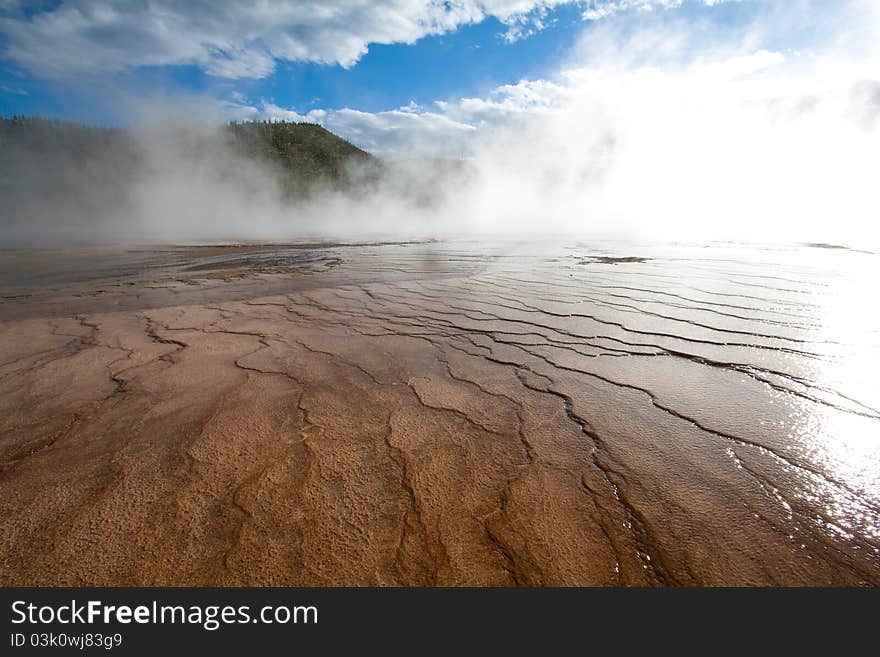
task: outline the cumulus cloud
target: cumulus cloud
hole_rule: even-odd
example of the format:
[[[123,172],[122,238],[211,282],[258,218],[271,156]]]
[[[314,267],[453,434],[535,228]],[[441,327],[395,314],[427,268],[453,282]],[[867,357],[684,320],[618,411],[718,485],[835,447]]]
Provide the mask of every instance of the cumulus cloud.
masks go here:
[[[314,109],[303,113],[263,100],[254,105],[228,100],[224,105],[230,118],[249,118],[318,123],[368,151],[388,160],[415,157],[456,158],[472,157],[486,135],[498,129],[509,129],[515,125],[523,126],[539,116],[551,114],[565,108],[574,91],[567,84],[544,80],[523,80],[515,84],[499,86],[484,97],[467,97],[452,101],[436,101],[427,107],[412,102],[402,107],[380,112],[367,112],[351,108],[331,109]]]
[[[587,7],[583,13],[583,17],[588,20],[598,20],[622,11],[635,10],[650,11],[656,8],[665,8],[663,9],[676,8],[682,6],[684,0],[610,0],[606,2],[589,2]],[[704,0],[702,3],[710,6],[723,2],[725,0]]]
[[[396,109],[372,113],[350,108],[333,110],[315,109],[301,113],[264,100],[255,105],[240,102],[228,101],[223,104],[230,118],[249,118],[317,123],[353,142],[361,148],[386,159],[398,159],[411,156],[428,157],[460,157],[470,152],[468,145],[472,134],[477,128],[469,123],[457,120],[447,112],[429,110],[414,103]]]
[[[663,11],[618,13],[610,20],[588,22],[582,38],[555,75],[499,86],[487,94],[367,113],[354,107],[301,111],[239,94],[228,95],[223,112],[239,118],[268,118],[318,122],[365,149],[394,160],[430,157],[465,158],[467,164],[446,178],[442,168],[410,168],[404,177],[382,183],[372,196],[354,199],[332,195],[295,209],[247,210],[247,205],[224,202],[235,213],[272,217],[259,237],[295,238],[310,226],[341,235],[399,230],[417,234],[451,232],[556,233],[635,238],[788,240],[880,245],[875,219],[876,172],[880,167],[880,10],[874,1],[834,3],[769,1],[750,23],[690,24]],[[233,223],[228,237],[254,237],[250,227]],[[418,184],[438,187],[438,194],[411,193]],[[645,3],[615,2],[616,10],[645,8]],[[512,15],[533,5],[509,2],[505,10]],[[167,207],[168,221],[176,221],[174,207]]]
[[[0,22],[0,33],[5,43],[3,57],[37,74],[58,75],[114,71],[136,66],[195,64],[212,75],[233,78],[260,78],[272,73],[277,59],[315,62],[351,66],[364,55],[370,43],[411,43],[427,35],[443,33],[494,16],[507,23],[540,7],[549,7],[564,0],[457,0],[449,3],[436,0],[328,0],[319,4],[294,0],[264,0],[258,3],[243,3],[230,0],[185,3],[162,0],[147,3],[134,0],[69,0],[35,13],[25,14],[23,2],[17,13],[8,2]]]
[[[681,4],[681,0],[326,0],[316,3],[293,0],[263,0],[254,4],[225,0],[189,2],[124,0],[65,0],[59,3],[37,3],[2,0],[0,7],[0,56],[35,74],[58,77],[81,73],[106,73],[140,66],[195,65],[212,75],[227,78],[261,78],[272,74],[277,60],[301,61],[352,66],[366,53],[370,44],[412,43],[425,36],[445,33],[493,16],[507,26],[505,40],[512,42],[545,28],[549,11],[561,4],[585,5],[585,18],[594,18],[629,8],[669,7]],[[710,5],[720,0],[694,0]]]
[[[677,21],[651,20],[635,24],[598,26],[587,31],[565,67],[550,79],[529,79],[496,88],[485,96],[442,101],[424,107],[413,105],[374,114],[346,109],[295,115],[269,104],[254,110],[271,116],[317,121],[357,143],[391,157],[410,157],[415,154],[467,157],[471,184],[455,189],[435,218],[435,225],[457,230],[552,231],[619,237],[775,239],[880,243],[875,225],[874,176],[880,165],[880,91],[875,13],[871,5],[855,2],[835,7],[836,27],[804,49],[778,47],[789,40],[779,25],[800,29],[802,22],[825,23],[827,9],[818,4],[800,3],[788,18],[774,11],[738,28],[694,29]],[[854,46],[849,50],[838,47],[842,41]],[[872,51],[857,44],[875,44]]]

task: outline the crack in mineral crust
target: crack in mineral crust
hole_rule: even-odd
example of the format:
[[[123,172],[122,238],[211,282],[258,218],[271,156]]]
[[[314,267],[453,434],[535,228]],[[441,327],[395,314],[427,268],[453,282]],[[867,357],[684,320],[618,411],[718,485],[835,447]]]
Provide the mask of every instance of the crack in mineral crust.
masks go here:
[[[771,277],[719,260],[707,264],[628,257],[573,261],[559,270],[558,260],[434,256],[426,268],[412,245],[367,245],[282,270],[249,268],[236,258],[234,271],[198,278],[199,264],[167,279],[71,285],[5,296],[0,312],[0,520],[0,583],[8,585],[571,585],[880,584],[880,503],[877,492],[847,479],[772,431],[713,411],[674,387],[692,372],[712,387],[764,386],[781,411],[802,404],[876,430],[880,414],[868,401],[813,376],[813,366],[834,357],[841,344],[817,337],[814,306],[804,293],[827,285],[806,270]],[[848,516],[820,502],[822,493],[840,501]],[[768,412],[759,399],[744,398],[756,414]],[[685,281],[671,274],[675,266],[694,274]]]

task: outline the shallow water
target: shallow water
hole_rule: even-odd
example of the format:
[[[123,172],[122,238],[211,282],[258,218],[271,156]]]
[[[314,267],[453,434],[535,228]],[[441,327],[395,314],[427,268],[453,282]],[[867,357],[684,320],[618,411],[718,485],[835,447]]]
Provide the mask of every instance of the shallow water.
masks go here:
[[[147,248],[0,253],[0,316],[4,331],[0,493],[25,495],[21,505],[3,504],[5,553],[28,550],[72,503],[59,493],[21,493],[39,480],[64,474],[67,495],[74,489],[82,522],[107,522],[116,532],[145,531],[143,550],[184,560],[179,570],[134,566],[135,555],[77,525],[73,534],[98,544],[112,579],[89,576],[72,552],[58,562],[89,583],[710,584],[879,584],[880,571],[880,314],[873,299],[880,255],[819,247],[565,242],[493,243],[460,241],[400,244]],[[160,508],[177,501],[165,521],[113,511],[89,501],[91,482],[75,474],[77,446],[93,468],[113,466],[123,473],[101,484],[101,499],[116,499],[131,484]],[[48,559],[33,566],[4,565],[3,582],[57,583],[65,577]],[[52,378],[60,360],[76,359],[81,382],[60,397]],[[123,445],[115,433],[125,418],[149,408],[164,408]],[[164,455],[148,474],[126,450]],[[187,471],[167,460],[182,451],[197,455]],[[184,549],[183,516],[200,528]],[[264,528],[271,524],[290,528],[290,545]],[[291,435],[301,436],[305,448],[275,449]],[[217,520],[214,497],[238,520]]]

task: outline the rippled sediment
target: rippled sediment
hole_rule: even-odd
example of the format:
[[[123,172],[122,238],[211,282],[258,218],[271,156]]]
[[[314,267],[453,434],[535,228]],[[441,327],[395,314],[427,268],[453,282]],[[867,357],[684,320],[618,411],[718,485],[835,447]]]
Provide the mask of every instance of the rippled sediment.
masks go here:
[[[880,390],[874,376],[880,350],[880,326],[867,289],[877,255],[799,247],[586,244],[490,245],[461,242],[147,249],[64,254],[65,266],[36,277],[34,263],[60,260],[38,252],[3,253],[0,366],[0,580],[5,584],[412,584],[541,585],[600,584],[880,584]]]

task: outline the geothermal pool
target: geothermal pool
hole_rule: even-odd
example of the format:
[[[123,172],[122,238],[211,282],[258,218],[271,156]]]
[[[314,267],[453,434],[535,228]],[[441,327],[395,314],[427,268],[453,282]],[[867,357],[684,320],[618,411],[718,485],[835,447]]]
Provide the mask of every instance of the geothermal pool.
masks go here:
[[[0,583],[32,585],[842,585],[880,585],[880,318],[874,298],[880,255],[822,245],[652,244],[572,241],[520,243],[446,242],[92,248],[0,251]]]

